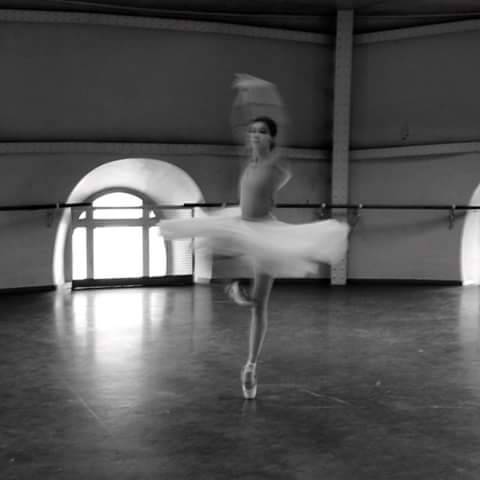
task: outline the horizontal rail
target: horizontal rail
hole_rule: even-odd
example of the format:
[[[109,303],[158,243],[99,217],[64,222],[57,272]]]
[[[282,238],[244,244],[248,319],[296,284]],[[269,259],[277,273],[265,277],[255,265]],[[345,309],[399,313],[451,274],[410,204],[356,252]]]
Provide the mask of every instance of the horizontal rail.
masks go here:
[[[44,210],[64,208],[79,207],[89,207],[93,204],[90,202],[81,202],[79,203],[58,203],[42,204],[22,205],[0,206],[0,211],[7,211]]]
[[[408,210],[476,210],[480,209],[480,205],[458,205],[454,204],[450,205],[443,204],[433,205],[411,204],[413,205],[389,204],[348,204],[310,203],[306,204],[294,203],[284,203],[280,204],[277,204],[275,208],[312,208],[335,209],[345,208],[348,209],[373,209]],[[184,206],[189,208],[196,207],[211,207],[234,206],[238,206],[238,204],[232,203],[185,203]]]
[[[279,203],[274,208],[306,208],[329,209],[349,209],[364,210],[368,209],[387,210],[480,210],[480,205],[432,204],[360,204],[355,204],[351,203],[345,204],[315,203]],[[0,206],[0,211],[41,210],[81,207],[92,207],[99,210],[109,210],[113,209],[130,210],[149,208],[152,209],[179,209],[199,207],[208,208],[213,208],[239,206],[239,204],[227,202],[223,203],[216,202],[208,203],[187,203],[175,205],[147,205],[135,207],[123,206],[93,207],[92,202],[79,202],[77,203],[61,203],[20,205]]]
[[[148,204],[144,204],[140,206],[96,206],[90,205],[93,209],[98,210],[137,210],[152,209],[150,210],[159,209],[165,210],[172,209],[178,209],[193,208],[184,204],[174,205]]]

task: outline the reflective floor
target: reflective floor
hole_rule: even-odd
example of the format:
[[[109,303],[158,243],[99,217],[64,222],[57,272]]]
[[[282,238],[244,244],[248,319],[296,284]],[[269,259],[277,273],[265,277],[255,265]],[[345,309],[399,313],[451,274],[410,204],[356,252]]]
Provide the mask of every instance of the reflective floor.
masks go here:
[[[260,382],[257,401],[243,401],[238,374],[246,353],[249,311],[228,303],[220,286],[208,286],[101,290],[0,296],[0,479],[197,479],[244,479],[409,480],[480,479],[480,296],[477,287],[398,287],[360,286],[342,287],[275,285],[270,310],[270,328],[258,372]]]

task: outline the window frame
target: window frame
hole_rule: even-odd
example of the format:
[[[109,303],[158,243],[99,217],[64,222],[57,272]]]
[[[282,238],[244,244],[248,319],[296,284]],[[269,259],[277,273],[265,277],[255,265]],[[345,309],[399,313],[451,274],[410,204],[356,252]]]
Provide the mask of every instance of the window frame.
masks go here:
[[[149,197],[133,189],[122,187],[103,189],[88,197],[86,201],[92,203],[99,198],[111,193],[126,193],[134,196],[142,200],[142,206],[136,207],[82,207],[72,209],[72,215],[70,239],[71,251],[72,279],[72,289],[99,286],[119,286],[132,285],[145,286],[152,285],[193,283],[193,263],[191,275],[171,275],[173,260],[173,253],[171,242],[164,241],[166,264],[166,274],[162,276],[150,276],[150,228],[155,226],[163,217],[160,208],[156,207]],[[95,228],[110,227],[117,227],[119,226],[142,227],[142,255],[143,259],[142,276],[133,278],[94,278],[94,242],[93,233]],[[74,259],[73,244],[73,233],[77,227],[86,227],[86,279],[73,279],[73,263]],[[108,208],[122,210],[142,210],[142,214],[139,218],[129,219],[116,218],[110,219],[94,219],[94,210],[108,210]],[[80,218],[84,211],[86,218]],[[153,210],[154,216],[149,216]]]

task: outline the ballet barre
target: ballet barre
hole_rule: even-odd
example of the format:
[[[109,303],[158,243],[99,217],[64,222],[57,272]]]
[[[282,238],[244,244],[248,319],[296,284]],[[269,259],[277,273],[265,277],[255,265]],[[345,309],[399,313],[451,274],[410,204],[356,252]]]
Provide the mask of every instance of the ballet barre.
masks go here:
[[[280,203],[275,205],[275,208],[306,208],[345,209],[355,208],[358,209],[401,209],[406,210],[410,209],[417,210],[445,210],[456,209],[461,210],[476,209],[480,209],[480,205],[456,205],[440,204],[436,205],[418,204],[405,205],[397,204],[341,204],[319,203]],[[227,202],[223,203],[216,202],[212,203],[185,203],[181,206],[188,208],[195,207],[213,207],[236,206],[240,204]]]
[[[358,221],[361,210],[429,210],[448,211],[448,221],[449,229],[452,229],[457,215],[458,210],[464,212],[471,210],[480,210],[480,205],[432,204],[360,204],[347,203],[343,204],[329,203],[279,203],[274,208],[309,208],[318,209],[320,218],[326,216],[326,212],[330,210],[339,209],[347,210],[347,215],[350,226],[354,226]],[[184,207],[188,208],[199,207],[209,208],[220,207],[238,206],[238,203],[220,203],[183,203]]]
[[[0,211],[22,211],[43,210],[47,210],[65,208],[84,207],[88,207],[93,206],[91,202],[68,203],[56,202],[58,203],[41,204],[19,205],[0,206]]]
[[[480,205],[432,204],[350,204],[330,204],[322,203],[319,207],[322,213],[326,210],[337,209],[347,209],[347,214],[349,218],[349,222],[353,227],[357,223],[362,209],[381,210],[435,210],[440,211],[444,210],[448,211],[448,225],[449,229],[452,229],[457,215],[458,210],[464,211],[473,210],[480,210]]]
[[[36,204],[12,205],[0,206],[0,212],[25,211],[33,211],[46,210],[46,225],[48,228],[52,227],[54,218],[54,211],[58,211],[61,209],[73,208],[78,207],[91,207],[93,203],[89,202],[82,202],[72,203],[56,202],[58,203]]]
[[[470,211],[480,210],[480,205],[432,204],[381,204],[327,203],[323,202],[321,203],[280,203],[274,206],[278,209],[299,208],[304,208],[317,209],[321,218],[327,216],[327,212],[333,210],[347,210],[347,216],[349,224],[353,227],[358,222],[361,210],[427,210],[448,211],[448,219],[449,229],[453,228],[454,222],[460,211],[464,213]],[[102,210],[115,209],[142,209],[147,208],[165,210],[174,210],[200,208],[222,208],[239,206],[238,202],[206,202],[202,203],[191,203],[156,205],[145,205],[141,207],[127,207],[121,206],[97,207]],[[92,202],[82,202],[68,203],[58,202],[56,203],[16,205],[0,206],[0,211],[22,211],[45,210],[53,210],[71,208],[87,208],[93,206]]]

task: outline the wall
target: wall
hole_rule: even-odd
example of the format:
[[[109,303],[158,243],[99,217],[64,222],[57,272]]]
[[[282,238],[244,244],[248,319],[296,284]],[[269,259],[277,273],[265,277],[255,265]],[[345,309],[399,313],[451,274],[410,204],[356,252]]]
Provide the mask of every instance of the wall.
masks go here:
[[[0,28],[0,56],[4,65],[0,98],[4,113],[0,117],[0,141],[69,140],[217,144],[232,144],[229,122],[230,110],[233,98],[232,83],[235,73],[243,72],[276,81],[295,121],[291,126],[290,144],[305,147],[318,147],[329,143],[329,111],[324,106],[323,90],[331,85],[331,47],[314,44],[206,33],[112,27],[97,25],[1,23]]]
[[[107,162],[130,157],[157,158],[181,167],[198,185],[206,201],[236,201],[236,183],[242,159],[226,151],[233,145],[228,118],[233,97],[231,83],[235,72],[247,72],[276,82],[289,108],[290,124],[288,143],[302,153],[293,157],[294,177],[277,198],[280,202],[328,202],[330,191],[328,153],[331,143],[331,98],[325,93],[332,90],[332,47],[324,44],[223,34],[93,25],[1,22],[0,27],[0,54],[3,61],[0,102],[0,205],[65,201],[78,182],[91,170]],[[476,93],[480,72],[477,67],[476,46],[480,38],[480,30],[359,44],[354,48],[351,145],[350,200],[355,203],[466,203],[479,183],[478,154],[450,155],[393,155],[391,148],[477,141],[479,131],[477,116],[480,101]],[[364,211],[352,233],[348,274],[351,279],[461,280],[459,261],[462,231],[462,218],[449,230],[446,213]],[[45,212],[13,213],[0,213],[1,234],[0,239],[0,288],[52,284],[52,261],[58,213],[51,218]],[[313,220],[315,212],[277,211],[279,218],[294,222]],[[168,144],[187,144],[185,154],[169,153]],[[386,147],[385,155],[371,154],[368,149]],[[223,145],[226,149],[222,155],[208,153]],[[206,147],[197,151],[188,153],[188,145]],[[321,268],[318,276],[328,276],[328,270]]]
[[[239,156],[210,154],[209,145],[230,147],[233,142],[229,119],[234,93],[231,86],[236,72],[245,72],[277,82],[293,119],[289,131],[289,145],[305,147],[317,147],[329,144],[329,100],[324,93],[331,85],[331,46],[215,33],[83,24],[2,22],[0,26],[0,55],[4,65],[0,93],[0,143],[0,187],[0,205],[51,203],[66,201],[78,182],[93,169],[107,162],[130,157],[156,158],[179,166],[197,183],[206,201],[221,202],[237,201],[237,180],[241,162]],[[61,215],[57,212],[50,220],[45,212],[20,213],[0,213],[3,234],[0,238],[1,268],[0,289],[53,284],[52,268],[56,229]],[[328,177],[320,178],[323,166],[309,160],[296,180],[283,194],[292,201],[317,198],[316,183],[326,182]],[[185,144],[185,155],[168,153],[168,144]],[[188,145],[205,146],[205,153],[189,153]],[[118,150],[113,142],[122,142]]]
[[[477,142],[480,132],[478,116],[480,97],[476,92],[480,81],[476,47],[480,39],[480,30],[361,44],[355,46],[352,85],[352,102],[351,147],[361,158],[351,162],[350,198],[353,203],[374,204],[429,204],[466,205],[480,181],[480,159],[476,146],[472,145],[472,153],[455,154],[455,142]],[[380,279],[462,281],[461,248],[463,229],[463,217],[458,218],[452,230],[448,229],[448,212],[388,211],[364,210],[353,232],[349,257],[349,279]],[[446,155],[413,153],[409,156],[394,153],[397,147],[419,146],[428,152],[428,145],[450,144],[451,154]],[[384,148],[384,155],[377,154],[369,158],[367,149]]]
[[[407,145],[419,145],[477,140],[480,135],[478,116],[480,97],[477,93],[480,77],[477,46],[480,41],[480,25],[479,30],[356,45],[354,56],[352,94],[353,98],[351,143],[353,149]]]
[[[365,210],[360,212],[360,216],[351,236],[349,259],[349,279],[362,279],[415,280],[440,281],[462,281],[461,250],[464,216],[459,212],[450,230],[447,211],[433,211]],[[378,204],[421,204],[468,205],[472,194],[480,181],[480,154],[465,154],[429,158],[421,157],[355,161],[351,164],[351,203]]]
[[[0,178],[3,185],[0,194],[0,205],[18,205],[67,201],[71,193],[84,176],[97,167],[130,156],[110,153],[65,153],[59,154],[38,153],[34,154],[3,154],[0,163]],[[57,229],[61,216],[61,212],[34,211],[36,212],[0,212],[0,223],[3,233],[0,237],[0,250],[6,253],[0,256],[0,269],[3,273],[0,279],[0,289],[54,284],[53,269],[54,249]],[[197,184],[206,202],[234,202],[238,201],[237,180],[243,159],[238,155],[211,156],[186,154],[149,154],[148,158],[161,160],[177,166],[186,172]],[[291,165],[296,176],[278,197],[281,202],[311,202],[327,201],[328,185],[328,163],[318,161],[299,159]],[[118,180],[118,186],[138,187],[138,183],[123,176]],[[174,203],[197,201],[179,192],[175,197]],[[218,276],[232,275],[230,265],[225,272],[219,271]],[[279,212],[279,218],[291,217],[291,212]],[[144,193],[154,187],[145,184]],[[81,202],[82,197],[73,199]]]

